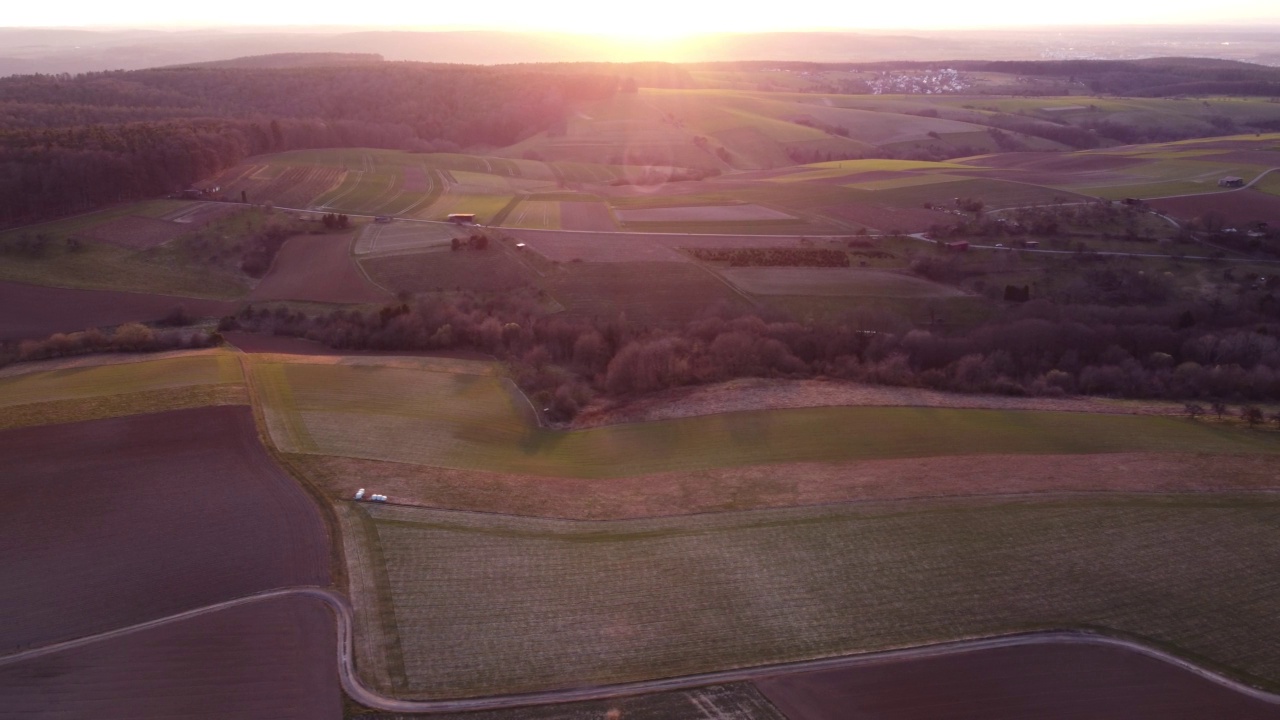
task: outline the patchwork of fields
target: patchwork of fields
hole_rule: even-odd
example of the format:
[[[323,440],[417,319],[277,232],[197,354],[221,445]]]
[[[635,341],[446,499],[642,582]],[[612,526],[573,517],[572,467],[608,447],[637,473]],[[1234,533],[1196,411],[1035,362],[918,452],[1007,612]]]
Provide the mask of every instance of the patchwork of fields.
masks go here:
[[[645,397],[580,415],[576,430],[552,429],[498,361],[419,355],[348,354],[301,339],[230,333],[245,348],[65,358],[0,368],[0,616],[0,654],[107,632],[279,587],[342,585],[354,604],[356,672],[378,691],[417,698],[473,697],[642,680],[1014,632],[1069,628],[1126,636],[1259,686],[1280,687],[1277,434],[1233,419],[1183,417],[1180,405],[1073,398],[938,397],[934,390],[878,387],[879,395],[816,379],[787,406],[773,377],[749,399],[738,385]],[[206,334],[251,301],[282,318],[299,307],[366,306],[415,293],[474,292],[458,308],[482,307],[487,293],[522,292],[545,311],[634,322],[609,343],[726,308],[807,318],[886,310],[942,333],[1000,312],[999,285],[1035,287],[1037,300],[1078,279],[1063,257],[1025,252],[937,253],[951,267],[929,274],[919,233],[962,221],[1047,222],[1042,248],[1192,255],[1200,240],[1138,203],[1098,203],[1135,197],[1181,222],[1216,214],[1228,226],[1280,221],[1280,133],[1121,146],[1116,124],[1165,137],[1280,120],[1274,103],[1240,100],[834,95],[792,75],[771,93],[769,72],[696,70],[717,89],[644,89],[574,105],[564,124],[483,156],[342,147],[257,156],[205,182],[227,202],[148,201],[0,232],[0,344],[176,314],[181,327]],[[164,717],[200,712],[250,718],[342,716],[333,617],[313,600],[295,597],[223,610],[28,659],[0,658],[0,713]],[[1120,708],[1205,707],[1204,715],[1252,717],[1239,696],[1203,703],[1203,678],[1170,680],[1130,657],[1063,654],[1050,671],[1011,651],[945,671],[946,683],[904,669],[841,679],[793,677],[534,712],[535,717],[665,718],[684,712],[773,720],[901,707],[920,716],[992,712],[1011,684],[1034,693],[1076,693],[1083,666]],[[1162,256],[1140,269],[1198,294],[1221,269]],[[1233,266],[1242,298],[1275,269],[1261,262]],[[351,214],[351,232],[324,234],[317,213]],[[858,267],[728,266],[762,258]],[[392,495],[388,504],[348,501],[355,486]],[[694,249],[776,249],[778,253],[694,254]],[[451,213],[475,214],[479,228],[445,222]],[[1257,186],[1229,191],[1218,182],[1230,175]],[[488,249],[451,246],[480,232]],[[920,678],[889,693],[887,676]]]

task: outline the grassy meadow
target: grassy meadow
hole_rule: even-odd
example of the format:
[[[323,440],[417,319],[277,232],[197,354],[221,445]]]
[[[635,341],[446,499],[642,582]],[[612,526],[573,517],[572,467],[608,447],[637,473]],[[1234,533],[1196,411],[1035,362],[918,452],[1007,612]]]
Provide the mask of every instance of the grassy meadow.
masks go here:
[[[1280,450],[1272,439],[1179,418],[1150,416],[926,408],[834,407],[740,412],[647,423],[617,425],[568,432],[543,429],[533,423],[528,403],[507,381],[493,375],[430,371],[414,368],[296,362],[254,364],[252,380],[264,402],[272,438],[281,450],[496,472],[584,478],[602,478],[775,463],[1003,453],[1026,454],[1137,452],[1275,453]],[[484,373],[485,364],[477,363],[473,373]]]
[[[241,366],[235,355],[221,351],[201,354],[125,360],[105,363],[53,362],[15,367],[0,378],[0,429],[81,421],[126,415],[212,405],[248,403]]]

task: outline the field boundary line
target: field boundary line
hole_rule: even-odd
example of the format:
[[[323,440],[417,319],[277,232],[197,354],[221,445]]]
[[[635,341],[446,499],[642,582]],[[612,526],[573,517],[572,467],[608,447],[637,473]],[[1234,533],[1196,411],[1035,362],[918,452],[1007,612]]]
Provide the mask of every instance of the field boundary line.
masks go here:
[[[389,712],[438,713],[511,708],[605,699],[638,694],[687,689],[732,682],[744,682],[780,674],[851,668],[905,660],[936,658],[958,653],[1048,644],[1081,645],[1120,648],[1169,664],[1224,688],[1270,705],[1280,705],[1280,695],[1254,686],[1137,640],[1088,629],[1054,629],[965,639],[861,653],[600,686],[496,696],[435,700],[408,700],[385,696],[364,686],[355,673],[353,658],[353,612],[349,599],[332,589],[316,586],[299,586],[270,590],[85,637],[0,656],[0,666],[31,660],[197,617],[266,600],[297,596],[322,600],[333,610],[337,626],[337,661],[341,686],[351,698],[365,706]]]

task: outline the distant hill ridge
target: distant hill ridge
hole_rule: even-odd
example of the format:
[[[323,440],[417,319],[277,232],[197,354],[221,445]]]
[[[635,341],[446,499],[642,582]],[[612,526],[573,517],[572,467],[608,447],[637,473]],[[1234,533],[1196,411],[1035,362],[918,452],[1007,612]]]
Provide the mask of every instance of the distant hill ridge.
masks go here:
[[[167,66],[173,68],[272,69],[323,67],[338,67],[375,64],[385,62],[385,57],[376,53],[315,52],[317,53],[280,53],[246,56],[233,59]]]

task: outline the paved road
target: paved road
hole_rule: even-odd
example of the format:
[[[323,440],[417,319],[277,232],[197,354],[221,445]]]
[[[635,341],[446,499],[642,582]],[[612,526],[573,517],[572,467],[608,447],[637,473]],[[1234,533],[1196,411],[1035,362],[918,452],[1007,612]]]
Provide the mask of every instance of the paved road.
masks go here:
[[[223,610],[281,597],[303,597],[321,600],[333,610],[338,627],[337,660],[341,685],[351,698],[365,706],[389,712],[436,713],[497,709],[602,699],[744,681],[788,673],[868,666],[906,659],[922,659],[970,651],[1019,646],[1060,644],[1118,647],[1168,663],[1224,687],[1269,704],[1280,705],[1280,695],[1249,686],[1153,648],[1125,640],[1079,631],[1047,631],[951,642],[886,651],[713,672],[648,681],[520,694],[451,700],[405,700],[384,696],[364,686],[355,672],[352,641],[353,625],[352,609],[346,597],[328,588],[301,586],[263,592],[91,636],[45,646],[0,657],[0,667],[50,655]]]

